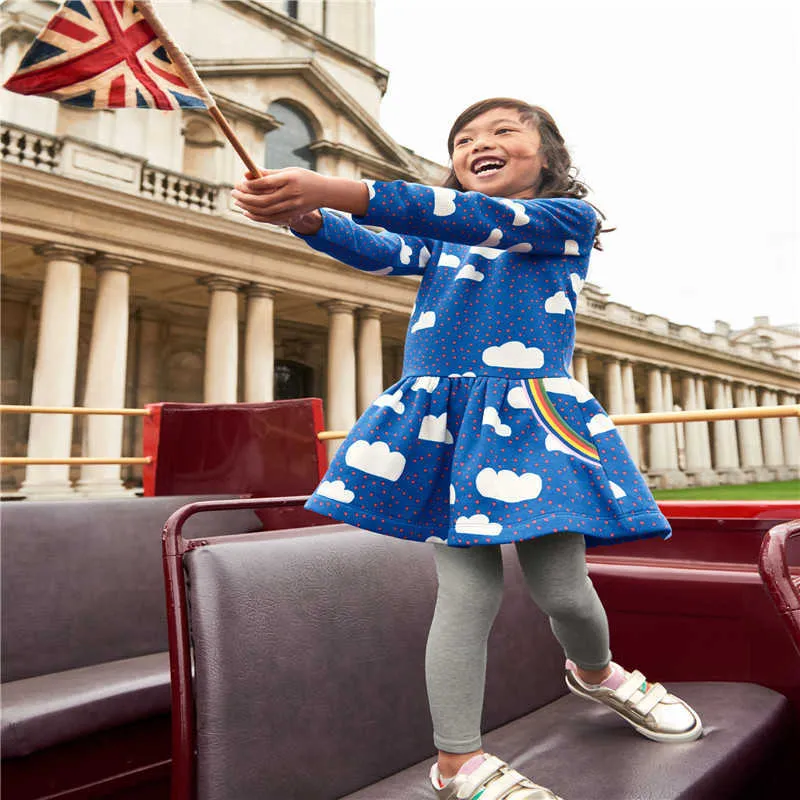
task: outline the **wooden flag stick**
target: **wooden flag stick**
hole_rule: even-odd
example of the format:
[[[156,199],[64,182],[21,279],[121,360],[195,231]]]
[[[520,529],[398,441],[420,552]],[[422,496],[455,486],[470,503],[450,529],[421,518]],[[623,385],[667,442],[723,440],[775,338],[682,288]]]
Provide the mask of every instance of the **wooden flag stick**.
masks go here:
[[[189,87],[200,96],[207,107],[209,113],[214,119],[247,168],[250,175],[255,178],[261,174],[259,168],[250,156],[236,135],[211,95],[205,87],[196,71],[188,58],[173,39],[158,16],[150,0],[138,0],[136,4],[143,16],[150,25]]]

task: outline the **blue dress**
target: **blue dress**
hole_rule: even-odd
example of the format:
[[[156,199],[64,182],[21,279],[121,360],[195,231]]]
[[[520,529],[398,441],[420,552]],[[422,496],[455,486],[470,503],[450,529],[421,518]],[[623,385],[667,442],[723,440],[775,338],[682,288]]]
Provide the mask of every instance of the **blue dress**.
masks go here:
[[[467,546],[514,542],[561,531],[581,532],[589,546],[670,534],[670,530],[612,421],[589,391],[568,374],[574,344],[576,299],[586,277],[597,215],[587,202],[569,198],[512,200],[400,182],[368,182],[370,199],[367,215],[353,219],[323,209],[323,226],[316,235],[300,237],[313,247],[359,269],[379,275],[416,275],[422,278],[406,337],[403,376],[377,399],[352,428],[306,508],[365,529],[402,538]],[[369,231],[364,225],[384,228],[382,232]]]

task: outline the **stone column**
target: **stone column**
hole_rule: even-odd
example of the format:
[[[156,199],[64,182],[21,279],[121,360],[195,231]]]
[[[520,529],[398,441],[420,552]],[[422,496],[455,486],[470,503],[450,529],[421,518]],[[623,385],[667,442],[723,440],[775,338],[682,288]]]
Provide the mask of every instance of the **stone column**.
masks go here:
[[[625,414],[637,414],[633,366],[630,361],[623,361],[621,365],[621,375],[623,391],[623,406]],[[625,426],[621,429],[634,462],[637,466],[641,468],[640,439],[640,431],[639,426]]]
[[[666,433],[664,424],[653,424],[647,426],[649,451],[648,466],[649,473],[660,482],[661,475],[669,469],[668,453],[666,442]],[[665,412],[663,393],[663,379],[661,370],[657,367],[652,366],[648,368],[648,412]]]
[[[794,479],[800,476],[800,418],[793,416],[781,418],[781,426],[784,445],[785,464],[789,472],[789,479]],[[780,405],[797,405],[797,397],[781,392]]]
[[[148,404],[163,400],[161,377],[162,320],[155,306],[146,306],[138,309],[136,315],[138,324],[137,335],[135,403],[137,407],[143,408]],[[142,418],[135,418],[134,432],[134,453],[139,456],[143,455],[143,430],[144,422]]]
[[[723,484],[739,484],[744,482],[744,477],[739,468],[735,420],[717,420],[713,422],[714,434],[714,443],[713,464]],[[718,378],[712,381],[712,403],[714,409],[726,409],[731,407],[733,402],[729,401],[730,384]]]
[[[713,474],[705,465],[705,452],[703,440],[703,426],[707,423],[699,422],[685,422],[683,426],[685,441],[685,448],[686,470],[688,476],[695,485],[711,485],[715,482]],[[682,406],[685,411],[693,411],[698,409],[697,386],[696,378],[692,375],[684,374],[681,379]]]
[[[702,448],[703,467],[711,471],[712,466],[711,449],[709,427],[709,423],[704,421],[698,423]],[[695,397],[697,410],[707,410],[705,391],[705,380],[701,377],[696,377]]]
[[[784,460],[783,445],[781,439],[781,426],[779,418],[762,418],[760,422],[765,466],[770,469],[775,480],[787,480],[784,468]],[[759,405],[769,407],[778,405],[776,392],[765,389],[761,393]]]
[[[125,394],[129,321],[129,292],[131,267],[142,262],[121,257],[102,255],[94,263],[97,275],[96,296],[83,405],[92,408],[122,408],[125,404]],[[124,417],[115,415],[93,415],[86,418],[83,440],[83,455],[89,457],[119,458],[122,454],[122,444]],[[79,494],[89,496],[118,496],[131,493],[122,486],[120,464],[83,465],[77,487]]]
[[[740,463],[749,482],[768,480],[768,473],[764,470],[759,421],[755,419],[741,419],[736,421],[739,435]],[[756,407],[755,389],[745,385],[738,385],[735,392],[736,408]]]
[[[265,286],[250,284],[246,289],[247,304],[244,358],[244,402],[266,402],[274,400],[274,292]]]
[[[326,428],[330,430],[349,430],[356,422],[356,381],[354,335],[354,305],[338,301],[334,301],[323,304],[329,315],[329,327],[327,369]],[[331,458],[341,443],[341,439],[329,442],[328,453]]]
[[[573,377],[586,388],[590,390],[589,383],[588,357],[583,352],[576,352],[573,357]]]
[[[672,487],[682,487],[687,484],[686,475],[679,469],[677,434],[678,426],[674,423],[670,423],[663,426],[668,463],[672,478]],[[663,402],[665,411],[674,411],[674,403],[671,371],[666,368],[663,372]]]
[[[607,358],[604,362],[604,370],[606,401],[606,409],[609,414],[624,414],[623,390],[621,372],[621,365],[619,360],[615,358]]]
[[[238,365],[238,292],[241,282],[232,279],[214,276],[209,278],[204,278],[199,281],[209,287],[210,300],[206,342],[204,384],[204,403],[237,403]]]
[[[41,308],[31,396],[31,404],[43,406],[73,406],[75,402],[75,387],[77,360],[80,302],[81,267],[92,251],[81,248],[45,245],[34,250],[47,261]],[[31,415],[27,452],[28,457],[66,458],[71,454],[73,419],[71,415]],[[36,499],[75,496],[69,481],[69,465],[28,465],[20,492],[26,496]]]
[[[359,310],[358,353],[357,363],[358,411],[361,415],[383,391],[383,367],[381,325],[381,310],[366,307]]]

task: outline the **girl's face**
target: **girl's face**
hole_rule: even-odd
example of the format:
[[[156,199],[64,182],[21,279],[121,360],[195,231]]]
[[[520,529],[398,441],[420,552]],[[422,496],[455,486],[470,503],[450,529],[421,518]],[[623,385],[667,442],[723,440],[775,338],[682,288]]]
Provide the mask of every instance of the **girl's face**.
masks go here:
[[[533,125],[522,120],[518,111],[512,108],[494,108],[480,115],[458,131],[454,139],[452,162],[456,177],[465,191],[478,191],[486,195],[510,198],[533,198],[539,185],[542,168],[547,166],[541,152],[541,141],[539,133]]]

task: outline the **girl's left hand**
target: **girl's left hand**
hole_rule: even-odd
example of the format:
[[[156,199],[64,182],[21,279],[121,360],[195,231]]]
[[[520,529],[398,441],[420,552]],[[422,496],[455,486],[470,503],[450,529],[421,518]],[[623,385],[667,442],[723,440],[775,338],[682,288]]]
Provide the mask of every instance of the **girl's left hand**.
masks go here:
[[[325,205],[326,183],[330,179],[308,170],[292,167],[279,170],[263,170],[260,177],[253,179],[247,179],[239,183],[232,192],[236,205],[243,209],[245,216],[252,220],[279,225],[288,225],[291,221]]]

